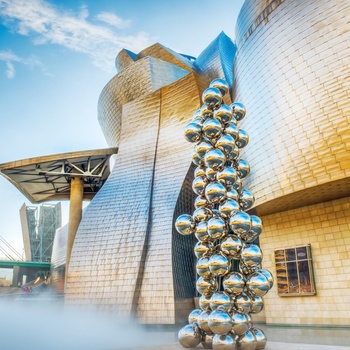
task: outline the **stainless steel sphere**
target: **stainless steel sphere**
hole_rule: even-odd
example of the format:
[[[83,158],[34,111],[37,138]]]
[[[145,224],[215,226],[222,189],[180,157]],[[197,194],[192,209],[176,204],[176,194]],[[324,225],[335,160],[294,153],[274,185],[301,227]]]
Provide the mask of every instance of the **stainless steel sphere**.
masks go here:
[[[199,177],[195,177],[192,183],[192,188],[195,194],[196,193],[198,195],[203,195],[205,191],[205,188],[208,182],[207,178],[203,176],[197,176]]]
[[[256,348],[257,342],[254,335],[251,331],[247,331],[246,333],[238,337],[238,338],[236,341],[236,350],[255,350]]]
[[[236,145],[229,154],[228,157],[229,160],[234,160],[238,161],[237,160],[240,155],[240,150]]]
[[[259,269],[256,271],[262,273],[266,277],[269,282],[269,289],[271,289],[274,283],[274,279],[273,276],[270,271],[269,271],[265,269]]]
[[[199,109],[195,111],[192,116],[192,121],[196,120],[196,119],[198,120],[202,119],[202,113],[200,109]]]
[[[229,223],[231,230],[235,233],[239,235],[242,233],[245,233],[251,230],[251,224],[250,215],[246,213],[243,211],[239,211],[234,214],[230,219]]]
[[[210,306],[211,310],[215,310],[222,306],[226,312],[231,312],[233,305],[233,301],[229,295],[223,292],[217,292],[213,294],[210,299]]]
[[[212,216],[212,212],[207,208],[201,207],[199,208],[197,208],[193,213],[193,218],[197,223],[201,221],[205,221],[209,220]]]
[[[226,222],[222,219],[217,217],[213,217],[208,221],[207,226],[207,231],[212,241],[223,238],[226,234],[227,233],[227,229]]]
[[[213,109],[208,107],[205,103],[201,108],[200,110],[203,118],[205,120],[209,118],[213,118]]]
[[[242,314],[246,314],[250,312],[252,306],[251,299],[248,294],[244,293],[240,293],[242,294],[236,296],[234,300],[234,307],[236,311],[242,313]]]
[[[238,139],[236,140],[236,144],[239,149],[241,149],[245,147],[249,142],[249,137],[248,133],[244,130],[243,129],[239,129]]]
[[[231,188],[227,191],[226,197],[229,199],[231,199],[237,202],[238,205],[239,198],[239,194],[235,188],[233,187]],[[237,183],[237,179],[236,177],[236,181]]]
[[[223,133],[223,134],[227,135],[231,135],[234,140],[236,141],[238,139],[239,135],[239,130],[235,124],[231,121],[231,123],[224,128]]]
[[[192,311],[191,312],[188,317],[188,323],[191,324],[197,323],[197,321],[199,314],[203,311],[200,309],[195,309]]]
[[[230,156],[231,152],[233,152],[236,146],[235,147],[235,142],[234,138],[230,135],[228,134],[226,135],[224,134],[217,140],[214,147],[222,151],[226,156]],[[237,149],[238,151],[238,146]]]
[[[196,284],[196,288],[199,293],[206,296],[210,296],[215,292],[217,291],[218,285],[216,279],[204,279],[203,277],[199,277],[197,280]]]
[[[213,345],[213,350],[235,350],[235,336],[230,331],[229,333],[224,335],[216,334],[214,335],[212,343]]]
[[[249,232],[241,234],[240,235],[241,240],[245,243],[253,243],[254,241],[258,236],[254,233],[251,231],[249,231]]]
[[[198,241],[200,242],[197,242],[194,248],[194,252],[198,260],[204,256],[208,255],[212,248],[210,244],[211,243],[204,242]]]
[[[209,242],[211,238],[208,233],[207,230],[207,223],[206,221],[202,221],[198,223],[197,224],[194,233],[198,241],[205,242]]]
[[[243,247],[242,242],[238,236],[231,234],[224,238],[220,244],[220,249],[225,256],[232,258],[237,260],[240,259],[240,255]]]
[[[238,272],[231,272],[231,273],[225,276],[222,283],[224,289],[226,293],[234,295],[238,295],[244,292],[245,284],[246,284],[243,275]]]
[[[210,306],[210,300],[211,296],[201,295],[199,299],[199,305],[201,309],[207,311],[211,311]]]
[[[203,140],[195,146],[195,150],[199,157],[200,158],[204,158],[206,152],[214,148],[213,147],[209,142]]]
[[[207,152],[204,157],[204,162],[205,166],[209,167],[215,170],[223,166],[226,161],[226,158],[224,154],[221,150],[217,149],[212,149]]]
[[[185,139],[190,142],[193,143],[198,142],[200,139],[202,135],[202,129],[198,124],[194,122],[190,122],[185,126],[183,131]]]
[[[242,120],[245,116],[246,114],[246,110],[243,104],[239,102],[235,102],[231,104],[230,107],[231,108],[233,113],[233,117],[238,121]]]
[[[270,284],[268,280],[263,273],[259,272],[254,272],[254,273],[249,276],[248,276],[246,284],[247,286],[247,290],[251,295],[260,297],[264,296],[268,292],[270,288]]]
[[[211,311],[203,311],[199,314],[198,319],[198,325],[202,331],[211,333],[211,329],[209,327],[208,323],[208,319],[211,313]]]
[[[220,108],[217,109],[214,113],[214,118],[218,120],[223,125],[227,125],[231,122],[232,116],[232,111],[230,107],[224,104],[222,104]]]
[[[217,108],[221,105],[222,101],[222,95],[219,89],[213,87],[209,87],[204,91],[202,95],[202,99],[203,103],[207,105],[210,108],[215,109],[213,108]]]
[[[246,313],[245,316],[246,317],[249,329],[250,330],[253,324],[251,315],[249,314],[251,313]]]
[[[178,338],[179,342],[183,347],[188,348],[192,348],[197,346],[201,341],[201,336],[200,332],[197,332],[196,328],[191,324],[192,325],[187,325],[180,330],[178,334]]]
[[[225,186],[220,183],[216,182],[212,182],[207,185],[205,189],[205,196],[208,201],[212,203],[218,203],[224,199],[226,195],[226,190]]]
[[[201,176],[206,176],[205,171],[205,167],[199,167],[199,166],[195,169],[194,174],[194,178]]]
[[[235,183],[233,186],[233,188],[240,192],[242,188],[242,178],[239,176],[238,175]]]
[[[202,130],[203,134],[209,139],[217,139],[222,135],[223,127],[219,120],[214,119],[208,119],[203,123]]]
[[[224,311],[223,307],[219,307],[219,308],[211,312],[211,313],[208,319],[208,323],[209,327],[213,333],[223,335],[228,333],[232,328],[232,321],[230,315],[225,311]]]
[[[252,330],[251,331],[254,335],[256,339],[257,343],[256,348],[255,350],[261,350],[265,349],[267,341],[267,338],[265,334],[261,329],[254,327],[250,329]]]
[[[264,306],[263,299],[261,297],[253,296],[252,295],[251,300],[252,305],[251,308],[250,313],[255,314],[256,314],[262,311]]]
[[[220,90],[222,96],[225,96],[229,91],[229,86],[227,82],[223,79],[219,78],[217,78],[210,82],[210,84],[209,87],[214,88],[216,88]]]
[[[249,190],[245,189],[243,189],[239,195],[239,203],[241,207],[243,210],[247,210],[251,208],[254,205],[255,199],[253,195]]]
[[[206,170],[206,176],[209,181],[216,181],[216,178],[218,171],[217,169],[213,169],[208,167]]]
[[[246,178],[249,175],[250,171],[250,167],[248,163],[244,160],[243,159],[239,159],[237,168],[238,174],[238,176],[242,179]]]
[[[238,203],[235,200],[231,199],[227,199],[226,201],[220,204],[219,208],[219,212],[222,217],[226,219],[227,219],[233,215],[234,215],[234,213],[240,210]]]
[[[235,311],[233,312],[232,313],[232,318],[231,316],[232,322],[232,332],[237,335],[242,335],[247,331],[249,330],[249,326],[248,321],[244,314]]]
[[[188,235],[192,234],[195,230],[195,224],[194,220],[191,215],[186,214],[182,214],[176,219],[175,223],[175,227],[178,232],[183,235]]]
[[[227,257],[226,257],[222,254],[215,254],[210,257],[209,264],[209,268],[213,276],[222,276],[228,273],[230,266],[230,262]]]
[[[204,164],[204,160],[201,158],[200,158],[195,149],[193,149],[192,154],[192,161],[195,165],[199,166],[203,166]]]
[[[247,276],[252,274],[256,272],[258,269],[258,267],[254,266],[249,266],[245,264],[244,264],[242,260],[240,260],[239,265],[239,270],[243,275],[247,277]]]
[[[205,197],[206,196],[202,196],[198,195],[200,196],[196,197],[194,204],[195,208],[198,209],[196,208],[201,208],[208,207],[209,203]]]
[[[252,225],[251,230],[253,232],[258,236],[261,234],[263,227],[261,219],[257,216],[255,215],[251,215],[251,221]]]
[[[227,166],[228,167],[224,167],[221,171],[218,172],[216,177],[218,181],[224,185],[229,188],[236,182],[237,176],[237,172],[233,167]]]
[[[259,246],[258,246],[254,244],[245,244],[243,247],[241,254],[241,259],[244,264],[248,266],[257,266],[261,264],[263,257],[262,251],[260,250]]]
[[[201,343],[203,347],[203,348],[208,349],[212,349],[213,347],[213,340],[214,334],[210,332],[203,332],[202,336],[202,340]]]
[[[212,278],[212,275],[209,268],[209,258],[204,256],[197,261],[196,266],[196,271],[198,275],[206,279],[208,279]]]

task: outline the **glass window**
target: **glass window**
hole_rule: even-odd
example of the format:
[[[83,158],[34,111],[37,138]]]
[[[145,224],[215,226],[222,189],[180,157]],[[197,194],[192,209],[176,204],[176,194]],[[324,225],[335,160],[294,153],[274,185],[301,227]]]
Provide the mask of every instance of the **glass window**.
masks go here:
[[[308,246],[302,246],[280,249],[275,250],[275,260],[277,276],[277,286],[279,296],[315,295],[316,293],[312,267],[311,246],[307,245]]]

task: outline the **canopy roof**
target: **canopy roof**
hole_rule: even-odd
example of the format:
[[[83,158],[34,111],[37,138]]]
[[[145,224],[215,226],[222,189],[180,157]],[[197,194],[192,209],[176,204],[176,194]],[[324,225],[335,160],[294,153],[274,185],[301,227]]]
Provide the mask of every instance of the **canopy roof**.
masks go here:
[[[32,203],[39,203],[47,201],[64,200],[69,200],[70,194],[70,186],[71,178],[76,177],[81,177],[84,181],[84,200],[91,200],[102,186],[110,174],[109,159],[112,155],[118,153],[118,148],[103,149],[72,152],[31,158],[0,164],[0,173],[22,192]]]

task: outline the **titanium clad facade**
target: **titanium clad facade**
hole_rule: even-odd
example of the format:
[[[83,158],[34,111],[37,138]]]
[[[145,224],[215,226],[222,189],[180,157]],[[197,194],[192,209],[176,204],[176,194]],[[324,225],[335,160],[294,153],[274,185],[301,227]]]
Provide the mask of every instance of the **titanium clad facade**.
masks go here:
[[[350,272],[349,256],[350,246],[349,230],[350,196],[350,3],[346,1],[306,1],[278,0],[263,2],[255,0],[247,0],[242,7],[236,27],[236,38],[237,50],[234,67],[234,98],[247,106],[248,117],[241,123],[241,127],[249,132],[250,146],[241,153],[253,170],[245,185],[256,195],[255,209],[264,222],[264,231],[259,240],[264,253],[264,267],[277,276],[273,250],[307,244],[311,245],[317,295],[305,297],[279,297],[276,285],[265,298],[265,322],[273,324],[350,325],[350,291],[345,281]]]
[[[295,208],[299,206],[350,195],[349,149],[350,89],[350,40],[349,21],[350,3],[344,2],[314,1],[310,2],[280,1],[270,1],[270,10],[262,9],[260,1],[247,0],[244,5],[237,22],[237,42],[238,48],[235,60],[235,98],[249,107],[249,117],[243,121],[242,128],[249,131],[251,146],[242,153],[255,171],[249,178],[250,190],[257,194],[256,206],[260,214]],[[251,27],[254,22],[260,25]]]
[[[174,228],[174,221],[180,213],[192,213],[195,196],[191,189],[193,170],[191,163],[191,144],[184,142],[182,131],[192,114],[201,107],[201,95],[210,82],[196,65],[193,58],[176,53],[159,44],[155,44],[136,55],[123,49],[117,57],[116,66],[121,70],[106,86],[101,93],[98,110],[98,118],[108,143],[119,148],[112,173],[85,211],[76,236],[66,281],[65,298],[68,304],[88,304],[99,309],[115,310],[129,316],[134,314],[141,323],[156,324],[170,324],[183,321],[194,307],[195,285],[195,272],[193,248],[193,239],[180,236]],[[208,60],[216,70],[223,72],[218,52],[221,46],[213,45]],[[228,96],[225,103],[232,102]]]

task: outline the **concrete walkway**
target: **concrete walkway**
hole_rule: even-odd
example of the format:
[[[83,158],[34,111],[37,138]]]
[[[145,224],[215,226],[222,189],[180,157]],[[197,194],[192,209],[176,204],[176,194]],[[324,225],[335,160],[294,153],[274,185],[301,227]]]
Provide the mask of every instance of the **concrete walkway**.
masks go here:
[[[256,324],[255,326],[263,330],[267,336],[268,340],[265,350],[350,350],[350,328],[332,328],[310,327],[287,327],[267,326],[263,324]],[[185,350],[177,341],[177,334],[181,326],[174,326],[169,328],[164,328],[160,327],[154,328],[144,328],[142,333],[144,342],[142,347],[134,346],[132,350]],[[205,349],[200,345],[193,349],[199,350]],[[131,349],[126,347],[124,349]]]
[[[334,346],[326,345],[304,344],[293,343],[273,342],[268,342],[265,350],[350,350],[350,346]],[[182,346],[176,343],[171,344],[165,344],[157,346],[137,348],[134,350],[185,350]],[[191,348],[196,350],[205,349],[200,345],[195,348]]]

